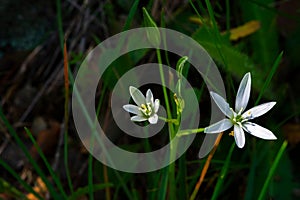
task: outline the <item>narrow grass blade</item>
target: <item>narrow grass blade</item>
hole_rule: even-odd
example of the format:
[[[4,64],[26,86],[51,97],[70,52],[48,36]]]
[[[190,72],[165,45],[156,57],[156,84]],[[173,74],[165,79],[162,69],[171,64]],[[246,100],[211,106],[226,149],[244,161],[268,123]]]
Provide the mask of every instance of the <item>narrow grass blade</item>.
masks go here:
[[[65,198],[67,198],[67,196],[60,181],[47,160],[47,159],[39,146],[36,142],[32,135],[30,131],[25,126],[25,130],[30,139],[34,145],[38,153],[45,164],[51,176],[58,187],[59,190],[64,197]]]
[[[267,177],[265,181],[262,189],[259,195],[258,200],[262,200],[265,199],[265,196],[267,192],[269,184],[274,174],[276,169],[283,154],[287,146],[288,142],[285,140],[282,144],[273,163],[270,169]]]
[[[157,199],[166,199],[167,193],[168,180],[169,174],[168,167],[166,167],[161,170],[162,172],[161,180],[160,183],[161,181],[161,186],[159,190],[158,191]]]
[[[60,199],[60,195],[56,192],[54,187],[47,178],[43,171],[42,170],[38,165],[37,163],[30,154],[24,143],[23,143],[21,139],[15,131],[11,125],[8,121],[4,114],[2,110],[2,107],[0,107],[0,117],[3,121],[9,132],[15,140],[18,145],[22,150],[29,161],[32,165],[35,170],[41,178],[46,185],[50,193],[54,199]],[[65,194],[64,191],[63,194]]]
[[[209,0],[205,0],[205,1],[208,11],[210,18],[211,19],[213,24],[213,29],[215,38],[214,42],[215,40],[215,45],[218,51],[218,52],[222,59],[224,64],[224,66],[227,70],[227,61],[225,57],[224,56],[224,55],[221,50],[220,45],[222,42],[219,29],[218,30],[218,26],[214,16],[214,12],[210,2]]]
[[[186,182],[187,172],[188,168],[187,170],[186,156],[184,154],[180,159],[179,157],[178,173],[176,179],[176,185],[178,185],[178,199],[188,199],[187,183]]]
[[[271,80],[275,73],[278,67],[282,57],[283,53],[282,51],[278,56],[274,63],[268,76],[261,90],[260,91],[259,95],[255,103],[255,105],[257,105],[261,99],[266,89],[269,85],[271,81]]]
[[[228,154],[226,158],[225,162],[222,168],[221,173],[219,176],[217,183],[215,187],[215,189],[213,193],[213,195],[211,199],[213,200],[217,199],[220,193],[222,188],[221,188],[223,184],[225,178],[228,170],[231,158],[235,145],[235,142],[232,143],[234,144],[232,144]]]
[[[25,189],[27,191],[35,195],[38,199],[42,200],[42,198],[37,192],[33,190],[33,188],[24,181],[21,178],[18,174],[18,173],[14,171],[11,167],[0,158],[0,165],[12,175]]]
[[[139,0],[135,0],[133,4],[134,5],[132,5],[127,18],[125,24],[123,28],[123,31],[125,31],[129,29],[130,27],[131,22],[133,21],[134,15],[135,15],[139,4]]]
[[[260,5],[256,3],[249,1],[244,1],[240,0],[239,2],[242,16],[245,23],[246,22],[254,19],[259,21],[261,25],[259,30],[249,38],[250,42],[249,45],[253,51],[252,53],[252,57],[256,62],[261,64],[260,68],[265,72],[270,68],[268,67],[272,64],[272,60],[277,56],[275,55],[279,53],[279,37],[278,30],[277,26],[275,22],[278,14],[271,11],[263,8],[261,5],[265,7],[269,5],[274,5],[275,0],[256,0]]]

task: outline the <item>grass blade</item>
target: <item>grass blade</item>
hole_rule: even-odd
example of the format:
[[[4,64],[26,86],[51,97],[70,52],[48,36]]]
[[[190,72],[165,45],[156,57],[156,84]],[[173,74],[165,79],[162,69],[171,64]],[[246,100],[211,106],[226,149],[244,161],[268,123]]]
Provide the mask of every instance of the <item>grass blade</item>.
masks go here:
[[[211,199],[213,200],[217,199],[224,181],[226,175],[228,170],[232,154],[235,146],[235,142],[232,143],[234,144],[232,144],[228,154],[226,158],[225,162],[222,168],[221,173],[219,177],[213,193],[213,195]]]
[[[58,187],[59,191],[60,191],[64,198],[67,198],[67,196],[60,181],[55,173],[47,160],[47,159],[39,146],[33,137],[30,131],[30,130],[25,127],[26,128],[24,128],[27,134],[34,145],[39,155],[45,164],[51,176]]]
[[[274,174],[276,169],[283,154],[287,146],[288,142],[285,140],[282,144],[273,163],[270,169],[267,177],[265,181],[262,189],[259,195],[258,200],[263,200],[266,194],[270,181]]]
[[[261,90],[260,91],[259,95],[255,103],[256,106],[260,100],[265,92],[266,89],[269,85],[271,81],[271,80],[275,73],[278,67],[282,57],[283,53],[282,51],[278,56],[273,65],[271,69],[271,71],[268,76]]]
[[[0,158],[0,165],[2,165],[2,167],[6,169],[18,182],[29,192],[35,195],[35,197],[36,197],[41,200],[43,199],[37,192],[33,190],[33,188],[20,178],[20,176],[5,162]]]
[[[123,28],[123,31],[125,31],[129,29],[130,27],[130,25],[133,20],[133,18],[137,10],[138,4],[139,4],[139,0],[135,0],[132,6],[131,7],[131,8],[128,15],[127,19]]]
[[[11,125],[8,121],[4,114],[2,110],[2,107],[0,107],[0,117],[3,121],[9,132],[15,140],[18,145],[22,150],[29,161],[32,165],[35,170],[39,175],[43,181],[46,185],[49,190],[50,194],[52,195],[54,199],[60,199],[60,195],[58,195],[53,186],[49,181],[46,176],[43,172],[41,168],[39,167],[37,163],[30,154],[28,150],[25,145],[20,138]]]

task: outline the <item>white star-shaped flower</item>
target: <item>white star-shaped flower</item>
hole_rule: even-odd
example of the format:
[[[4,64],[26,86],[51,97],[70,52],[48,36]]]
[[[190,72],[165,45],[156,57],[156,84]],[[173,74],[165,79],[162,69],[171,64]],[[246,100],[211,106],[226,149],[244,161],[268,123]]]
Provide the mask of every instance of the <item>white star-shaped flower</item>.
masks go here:
[[[243,148],[245,144],[245,137],[244,130],[249,133],[257,137],[268,140],[272,140],[277,139],[275,135],[269,130],[256,124],[248,121],[264,114],[270,110],[277,102],[270,102],[259,105],[252,108],[244,112],[249,100],[251,87],[251,76],[248,72],[243,78],[240,84],[237,94],[235,105],[235,111],[231,108],[224,98],[214,92],[210,92],[213,99],[222,112],[228,117],[220,121],[205,128],[204,133],[219,133],[228,129],[234,126],[234,136],[236,144],[239,148]]]
[[[157,114],[160,104],[159,99],[155,99],[155,102],[153,96],[153,95],[150,89],[149,88],[146,94],[146,97],[142,94],[140,90],[130,85],[129,90],[130,94],[132,98],[137,105],[138,106],[129,104],[123,106],[123,107],[126,111],[136,115],[131,117],[131,120],[137,122],[147,121],[147,120],[152,124],[156,124],[158,120],[158,116]]]

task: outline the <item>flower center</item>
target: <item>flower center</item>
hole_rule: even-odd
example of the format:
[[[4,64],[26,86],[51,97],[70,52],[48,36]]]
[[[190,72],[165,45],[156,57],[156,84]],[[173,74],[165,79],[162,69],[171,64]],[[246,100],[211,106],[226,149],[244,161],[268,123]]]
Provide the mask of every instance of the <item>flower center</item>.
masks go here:
[[[150,103],[146,103],[148,104],[141,104],[140,110],[141,110],[143,114],[147,117],[151,116],[152,112],[152,108]]]
[[[234,109],[231,109],[233,112],[234,113],[232,118],[231,117],[231,122],[234,124],[240,124],[248,120],[246,120],[246,119],[242,117],[242,113],[243,109],[242,107],[241,109],[236,115],[235,112],[232,110]]]
[[[243,119],[242,115],[239,114],[237,115],[236,116],[231,118],[231,122],[234,124],[243,123],[244,121],[244,117]]]

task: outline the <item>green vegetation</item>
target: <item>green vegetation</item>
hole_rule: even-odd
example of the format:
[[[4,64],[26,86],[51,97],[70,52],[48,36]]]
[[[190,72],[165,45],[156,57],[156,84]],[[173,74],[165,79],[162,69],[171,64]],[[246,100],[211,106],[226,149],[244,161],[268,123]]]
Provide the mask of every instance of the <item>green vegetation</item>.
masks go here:
[[[32,5],[30,10],[20,17],[26,21],[14,34],[15,27],[9,28],[12,13],[18,16],[19,9],[8,10],[8,1],[0,8],[2,13],[8,15],[0,21],[3,30],[0,43],[0,92],[1,99],[0,114],[0,199],[73,199],[127,199],[134,200],[147,199],[151,200],[162,199],[178,200],[185,199],[299,199],[300,182],[298,157],[300,137],[299,115],[300,111],[300,88],[298,78],[300,62],[296,42],[300,41],[299,4],[296,0],[284,2],[272,0],[216,1],[205,0],[173,1],[164,1],[152,0],[147,2],[136,0],[97,1],[57,0],[50,3]],[[133,51],[121,56],[110,65],[99,81],[94,105],[99,123],[112,142],[121,148],[134,152],[150,152],[161,148],[174,138],[192,134],[196,135],[192,144],[180,158],[166,167],[152,172],[144,173],[128,173],[113,169],[99,162],[84,146],[77,133],[72,116],[72,94],[77,73],[89,52],[99,44],[115,34],[134,28],[147,27],[161,27],[176,30],[192,38],[204,48],[216,64],[223,78],[228,102],[233,106],[240,81],[247,72],[251,72],[252,81],[251,94],[247,109],[268,101],[277,101],[276,105],[270,112],[254,121],[273,132],[277,140],[263,140],[246,133],[246,143],[243,149],[238,148],[228,130],[218,136],[217,142],[208,156],[199,160],[198,154],[205,135],[204,128],[209,126],[211,98],[203,79],[188,61],[189,55],[182,57],[160,49],[144,49]],[[139,88],[144,95],[150,87],[155,98],[160,99],[160,104],[165,110],[166,116],[158,119],[166,122],[158,134],[149,138],[135,138],[124,133],[115,122],[111,109],[111,98],[114,87],[122,76],[130,70],[145,63],[158,63],[162,84],[169,82],[176,90],[176,94],[161,85],[151,84]],[[180,128],[181,113],[185,111],[193,114],[195,109],[186,103],[184,95],[194,92],[199,101],[200,115],[199,127],[177,133]],[[151,44],[158,45],[166,36],[158,34],[146,34]],[[178,72],[179,81],[175,82],[172,76],[163,72],[163,65],[167,65]],[[176,156],[177,142],[170,144],[170,160]],[[186,78],[194,89],[184,90],[182,86]],[[154,104],[149,107],[139,106],[151,114]],[[146,120],[135,124],[143,126],[150,125]],[[35,22],[32,31],[35,37],[28,30],[31,22]],[[129,95],[128,87],[121,91]],[[82,117],[93,124],[89,116]],[[127,103],[134,104],[134,99],[130,98]],[[16,26],[18,17],[10,26]]]

